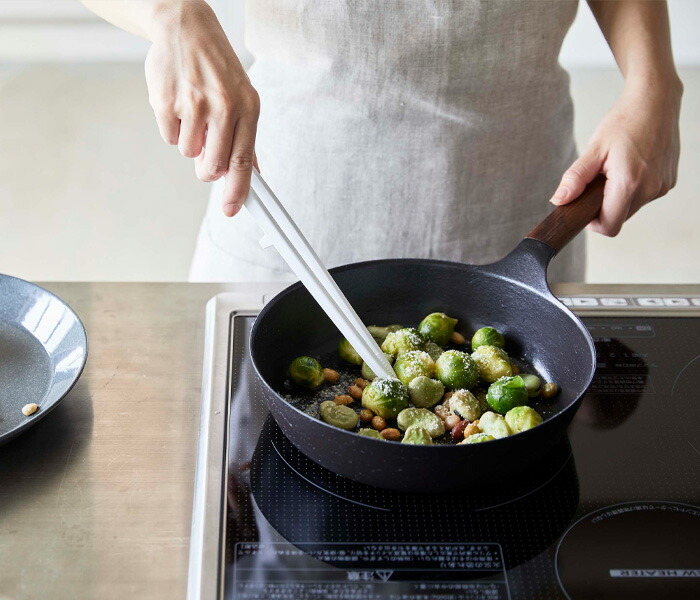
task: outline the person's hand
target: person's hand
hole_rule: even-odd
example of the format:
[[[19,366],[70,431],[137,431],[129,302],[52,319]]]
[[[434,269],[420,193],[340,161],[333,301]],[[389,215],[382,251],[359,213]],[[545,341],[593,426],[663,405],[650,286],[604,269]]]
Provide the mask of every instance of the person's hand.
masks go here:
[[[598,127],[585,151],[564,174],[550,202],[556,205],[563,205],[575,200],[594,177],[601,172],[607,177],[602,208],[598,217],[588,225],[588,229],[609,236],[616,236],[620,231],[623,223],[647,203],[666,194],[676,183],[680,147],[679,134],[679,117],[682,85],[678,79],[667,85],[661,82],[627,83],[623,94]]]
[[[149,98],[163,139],[169,144],[176,145],[185,157],[194,158],[197,176],[203,181],[214,181],[225,175],[226,180],[223,202],[224,213],[231,217],[239,211],[248,194],[253,165],[257,166],[254,151],[259,105],[259,99],[214,13],[204,0],[171,1],[158,17],[159,25],[151,37],[153,43],[147,57],[145,67]]]

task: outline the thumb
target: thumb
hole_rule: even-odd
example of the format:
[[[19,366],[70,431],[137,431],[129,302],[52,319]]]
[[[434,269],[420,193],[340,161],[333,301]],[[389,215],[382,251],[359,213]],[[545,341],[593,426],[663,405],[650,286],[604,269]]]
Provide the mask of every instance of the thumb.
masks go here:
[[[576,160],[563,175],[558,187],[550,200],[554,205],[564,205],[576,199],[584,190],[587,184],[599,173],[602,166],[602,159],[599,155],[596,148],[589,149]]]

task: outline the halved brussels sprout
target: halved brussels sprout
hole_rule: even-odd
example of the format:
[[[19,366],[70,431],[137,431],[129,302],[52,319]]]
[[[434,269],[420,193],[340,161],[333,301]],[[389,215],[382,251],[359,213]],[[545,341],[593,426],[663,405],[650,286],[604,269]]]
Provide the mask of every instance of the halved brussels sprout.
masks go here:
[[[489,441],[493,441],[495,438],[491,435],[484,433],[475,433],[464,440],[459,444],[469,444],[485,442]]]
[[[440,346],[444,346],[448,343],[457,323],[457,319],[451,318],[443,313],[435,312],[425,317],[418,326],[418,330],[426,339],[431,340]]]
[[[420,333],[414,328],[406,328],[393,332],[389,333],[381,346],[382,351],[394,358],[403,353],[416,350],[423,350],[425,346],[426,341]]]
[[[522,374],[521,377],[528,392],[528,396],[531,398],[538,396],[542,385],[541,380],[538,376],[531,374]]]
[[[436,368],[435,363],[428,353],[423,351],[415,350],[400,354],[397,358],[395,364],[393,365],[395,373],[401,382],[407,385],[416,377],[421,376],[434,377]]]
[[[377,415],[386,419],[389,418],[394,419],[404,409],[408,407],[409,399],[407,388],[398,379],[388,378],[377,378],[364,388],[362,396],[362,406],[371,410]]]
[[[357,425],[359,420],[358,414],[352,409],[347,406],[337,404],[332,401],[323,401],[319,407],[321,419],[327,423],[333,426],[348,430],[354,429]]]
[[[292,361],[289,367],[289,372],[292,379],[297,385],[308,389],[313,390],[321,386],[324,381],[323,368],[317,360],[311,357],[305,356],[300,356]]]
[[[401,325],[396,324],[390,325],[384,327],[372,325],[368,326],[367,328],[372,336],[377,340],[380,345],[383,342],[389,333],[397,331],[405,327]]]
[[[511,431],[507,423],[502,415],[492,412],[485,412],[479,420],[478,426],[481,432],[489,435],[496,439],[506,437],[510,435]]]
[[[347,339],[342,338],[338,345],[338,351],[340,358],[349,363],[355,365],[359,366],[363,363],[362,359]]]
[[[450,398],[449,403],[450,412],[455,414],[461,418],[471,422],[476,420],[482,415],[483,411],[478,400],[470,391],[463,389],[457,389]]]
[[[408,390],[411,403],[418,408],[430,408],[434,406],[440,401],[444,394],[444,385],[439,381],[435,380],[423,375],[413,378],[408,385]]]
[[[410,426],[406,431],[401,443],[419,445],[428,445],[433,443],[430,433],[425,428],[418,426]]]
[[[490,345],[481,345],[472,354],[472,358],[478,365],[480,377],[486,382],[491,383],[502,377],[508,377],[512,375],[512,369],[506,352],[500,348]]]
[[[543,422],[542,418],[535,410],[528,406],[518,406],[508,411],[505,416],[506,421],[511,430],[515,433],[521,432],[535,427]]]
[[[429,410],[424,408],[406,408],[399,413],[397,417],[397,423],[399,428],[404,431],[414,426],[423,428],[429,433],[431,437],[438,437],[445,432],[444,422],[439,417]]]
[[[385,440],[377,430],[367,427],[366,428],[362,428],[357,432],[361,435],[375,439]]]
[[[472,337],[472,351],[476,350],[479,347],[485,345],[495,346],[499,348],[505,348],[505,340],[502,334],[492,327],[484,327],[477,330]]]
[[[506,413],[514,407],[527,404],[529,397],[522,378],[518,375],[511,377],[504,377],[493,383],[489,386],[487,394],[487,401],[492,410],[502,414]]]
[[[474,361],[467,353],[456,350],[448,350],[441,355],[436,362],[437,372],[438,379],[449,389],[469,389],[475,387],[478,382],[479,376],[479,370],[477,365]]]
[[[434,342],[429,340],[425,345],[425,350],[431,357],[435,362],[439,357],[440,355],[444,353],[445,350]]]
[[[377,376],[368,365],[363,361],[361,368],[361,374],[364,379],[371,381]],[[394,361],[393,357],[386,353],[384,354],[391,365]]]

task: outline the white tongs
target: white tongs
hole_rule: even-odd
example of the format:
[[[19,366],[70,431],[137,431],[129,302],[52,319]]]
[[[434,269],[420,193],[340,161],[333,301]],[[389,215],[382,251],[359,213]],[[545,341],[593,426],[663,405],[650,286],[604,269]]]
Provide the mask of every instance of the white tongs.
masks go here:
[[[260,242],[263,247],[274,245],[276,249],[335,325],[376,375],[382,377],[395,377],[394,372],[386,357],[379,347],[317,255],[279,200],[261,176],[257,169],[253,169],[250,192],[246,201],[245,206],[264,232],[264,236]]]

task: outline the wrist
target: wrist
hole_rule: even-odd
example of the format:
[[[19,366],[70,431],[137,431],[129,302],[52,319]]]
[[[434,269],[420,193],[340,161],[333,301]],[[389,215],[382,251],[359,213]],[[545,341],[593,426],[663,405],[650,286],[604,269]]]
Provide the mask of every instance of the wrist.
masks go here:
[[[145,21],[144,28],[150,41],[154,42],[172,36],[173,31],[180,28],[189,21],[188,16],[194,13],[206,14],[204,13],[214,14],[211,8],[205,0],[147,0],[143,5],[145,12]]]
[[[625,91],[629,93],[641,93],[648,96],[670,99],[680,99],[683,93],[683,84],[672,64],[670,67],[654,69],[646,69],[642,71],[632,72],[628,73],[625,79]]]

